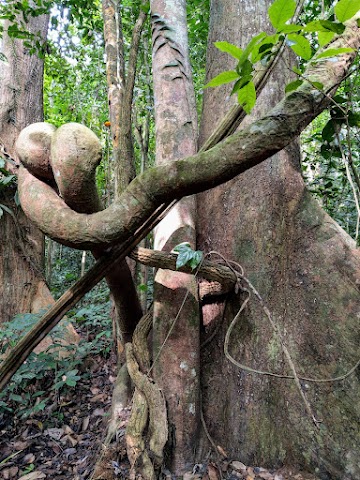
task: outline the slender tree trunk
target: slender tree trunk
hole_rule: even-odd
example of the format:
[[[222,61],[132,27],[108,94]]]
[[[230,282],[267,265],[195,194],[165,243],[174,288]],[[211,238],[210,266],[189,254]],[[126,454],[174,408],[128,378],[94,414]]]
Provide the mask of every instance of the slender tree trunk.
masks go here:
[[[358,359],[358,335],[360,256],[354,243],[320,207],[307,191],[301,176],[298,145],[292,144],[283,151],[231,181],[198,196],[198,247],[205,251],[216,250],[229,259],[241,263],[248,277],[265,300],[278,325],[299,375],[320,378],[336,377],[350,369]],[[232,298],[225,304],[212,304],[204,307],[203,316],[210,332],[221,323],[219,333],[202,351],[203,404],[206,423],[216,445],[221,445],[229,454],[247,463],[267,465],[273,467],[290,462],[317,469],[321,479],[355,479],[360,477],[360,465],[357,450],[359,443],[359,381],[355,374],[341,382],[317,384],[303,381],[302,386],[315,417],[322,421],[320,428],[314,424],[293,380],[287,380],[246,372],[233,365],[225,358],[223,346],[226,332],[239,307],[239,299]],[[212,0],[207,74],[208,80],[221,71],[231,69],[229,56],[216,51],[213,41],[227,40],[244,48],[250,35],[268,28],[266,11],[271,2],[223,2]],[[253,296],[230,337],[230,353],[237,361],[256,369],[291,375],[277,336],[270,326],[265,314]],[[211,134],[214,123],[229,109],[229,86],[205,92],[201,137],[203,141]],[[261,96],[257,113],[272,106],[283,93],[289,63],[285,56]]]
[[[181,476],[194,459],[194,449],[198,432],[199,403],[199,313],[196,280],[187,274],[158,270],[155,278],[154,293],[154,329],[153,333],[155,366],[155,378],[164,392],[168,408],[169,432],[169,465],[175,476]],[[185,1],[170,2],[166,0],[154,0],[151,4],[151,9],[153,36],[153,71],[155,110],[156,148],[156,161],[158,165],[197,153],[197,122],[191,71],[189,63],[187,36],[186,5]],[[167,216],[156,229],[155,238],[155,248],[169,251],[180,242],[188,241],[195,248],[195,197],[188,197],[180,202]]]

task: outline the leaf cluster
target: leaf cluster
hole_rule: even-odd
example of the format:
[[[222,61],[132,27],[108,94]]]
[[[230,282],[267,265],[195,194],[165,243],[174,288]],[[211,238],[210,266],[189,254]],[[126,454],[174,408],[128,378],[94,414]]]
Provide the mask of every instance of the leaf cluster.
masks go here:
[[[188,242],[184,242],[174,247],[173,252],[178,254],[176,262],[176,268],[179,269],[184,266],[190,266],[193,271],[199,266],[202,261],[203,257],[203,252],[198,250],[197,251],[193,250]]]
[[[250,113],[256,102],[256,91],[254,81],[255,64],[267,65],[277,53],[284,41],[303,62],[316,62],[352,51],[352,48],[341,48],[337,49],[329,48],[318,53],[311,40],[311,35],[317,35],[317,46],[322,47],[331,41],[336,34],[341,34],[345,28],[344,22],[354,16],[360,9],[360,0],[339,0],[334,7],[334,14],[327,19],[312,20],[304,24],[295,24],[290,21],[296,14],[296,0],[275,0],[268,10],[269,19],[276,32],[272,35],[262,32],[253,37],[244,50],[228,42],[216,42],[215,45],[220,51],[225,52],[232,56],[237,62],[235,69],[223,72],[211,80],[205,87],[214,87],[235,81],[231,94],[237,94],[238,101],[246,113]],[[300,79],[289,84],[286,88],[286,93],[298,88],[304,81]],[[301,76],[301,70],[295,68],[295,72]],[[322,89],[320,82],[316,87]]]

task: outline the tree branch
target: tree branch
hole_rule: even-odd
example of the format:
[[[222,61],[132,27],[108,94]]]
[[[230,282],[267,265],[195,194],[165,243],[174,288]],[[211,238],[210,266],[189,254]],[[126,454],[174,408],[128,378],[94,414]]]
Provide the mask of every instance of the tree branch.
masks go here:
[[[146,265],[157,268],[165,269],[182,272],[190,274],[194,274],[194,270],[192,270],[190,266],[183,266],[178,269],[176,267],[177,254],[170,253],[138,247],[133,250],[129,256],[134,260]],[[235,273],[228,267],[207,260],[203,260],[197,273],[198,276],[210,281],[221,283],[224,289],[224,292],[233,290],[237,280]]]

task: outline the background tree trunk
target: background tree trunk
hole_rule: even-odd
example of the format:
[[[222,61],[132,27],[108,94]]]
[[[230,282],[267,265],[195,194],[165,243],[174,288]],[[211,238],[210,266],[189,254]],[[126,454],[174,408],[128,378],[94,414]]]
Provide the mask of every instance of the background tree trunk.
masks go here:
[[[48,303],[48,291],[43,279],[43,260],[44,238],[42,233],[31,224],[13,200],[15,192],[15,188],[8,188],[2,192],[1,202],[7,205],[14,213],[14,218],[6,213],[1,220],[0,260],[0,274],[1,282],[0,289],[2,298],[0,315],[1,321],[9,321],[16,313],[31,312],[34,308],[33,303],[42,294],[46,299],[45,303],[39,304],[40,308],[44,308]],[[2,47],[2,53],[7,57],[7,62],[1,62],[0,69],[0,141],[14,158],[14,145],[19,132],[28,125],[43,120],[43,99],[42,94],[43,60],[35,55],[30,55],[27,49],[23,46],[23,41],[9,38],[6,31],[9,24],[5,23]],[[32,33],[40,33],[42,40],[46,40],[48,21],[48,15],[43,15],[38,17],[29,17],[28,29]]]
[[[360,256],[355,244],[319,206],[306,190],[301,174],[298,147],[295,143],[283,151],[224,185],[198,195],[198,248],[205,251],[216,250],[229,259],[241,263],[248,277],[265,300],[279,325],[298,372],[302,376],[324,378],[334,377],[347,371],[357,362],[359,299]],[[239,307],[239,299],[232,298],[226,303],[211,304],[203,307],[203,316],[210,332],[221,322],[219,333],[202,351],[202,391],[205,419],[215,443],[246,463],[264,465],[273,467],[292,462],[318,469],[321,478],[360,478],[360,465],[356,450],[359,443],[359,379],[354,375],[341,382],[318,384],[303,382],[303,388],[317,418],[323,421],[319,430],[311,421],[293,381],[246,373],[234,366],[224,357],[223,348],[226,331]],[[232,59],[214,48],[213,42],[223,40],[244,47],[252,35],[267,28],[267,9],[271,2],[223,2],[212,0],[208,57],[207,80],[222,71],[233,68]],[[230,352],[237,361],[257,369],[290,374],[279,343],[254,295],[230,339]],[[214,125],[231,106],[229,85],[205,91],[201,136],[202,142],[211,134]],[[281,61],[261,96],[257,112],[267,110],[282,96],[289,64],[286,58]]]
[[[0,295],[3,300],[0,307],[0,316],[1,322],[9,321],[17,314],[26,312],[35,313],[55,302],[45,282],[44,271],[44,235],[30,221],[24,214],[21,208],[16,205],[14,198],[16,191],[16,187],[10,187],[1,191],[0,202],[12,210],[13,216],[6,212],[1,219],[0,258]],[[10,38],[7,34],[7,28],[9,24],[5,22],[2,43],[2,53],[7,57],[7,62],[0,62],[0,143],[14,159],[16,157],[14,147],[17,137],[21,130],[31,123],[43,121],[43,72],[44,60],[35,54],[31,55],[22,40]],[[27,28],[30,33],[37,34],[45,46],[48,27],[49,15],[43,15],[35,17],[28,16]],[[70,325],[67,329],[69,341],[76,341],[78,337]],[[7,167],[16,173],[16,167],[9,163]],[[41,348],[52,341],[50,339],[44,341]]]

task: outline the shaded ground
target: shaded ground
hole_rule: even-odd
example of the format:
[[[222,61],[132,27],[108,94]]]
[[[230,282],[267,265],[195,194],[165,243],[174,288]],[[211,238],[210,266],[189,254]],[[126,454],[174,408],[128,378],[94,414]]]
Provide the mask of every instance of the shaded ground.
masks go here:
[[[83,375],[77,386],[66,394],[60,395],[52,390],[53,402],[42,411],[25,420],[16,419],[2,412],[0,427],[0,479],[9,480],[63,479],[90,480],[95,462],[101,453],[111,401],[112,386],[115,379],[115,363],[96,356],[86,366],[91,375]],[[210,461],[194,466],[194,470],[184,475],[184,480],[219,480],[223,479],[234,480],[317,480],[314,476],[289,469],[270,471],[263,468],[246,466],[236,459],[225,459],[226,452],[219,452],[225,458],[219,461]],[[116,460],[106,461],[109,478],[130,479],[129,466],[126,456],[124,436],[128,412],[124,410],[124,418],[118,429],[118,441],[116,449]],[[171,473],[163,470],[162,479],[172,480]]]
[[[109,368],[109,362],[98,356],[92,360],[88,368],[90,376],[83,376],[74,389],[64,396],[53,393],[54,401],[42,411],[24,421],[16,420],[3,416],[1,425],[0,454],[0,479],[16,479],[33,469],[33,476],[29,476],[29,480],[40,478],[73,479],[79,480],[89,478],[94,463],[101,449],[101,442],[104,437],[107,416],[111,403],[112,383],[115,379],[113,363]]]

